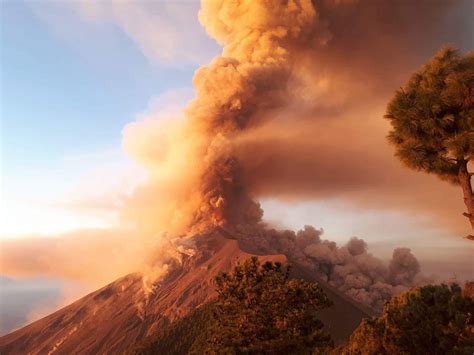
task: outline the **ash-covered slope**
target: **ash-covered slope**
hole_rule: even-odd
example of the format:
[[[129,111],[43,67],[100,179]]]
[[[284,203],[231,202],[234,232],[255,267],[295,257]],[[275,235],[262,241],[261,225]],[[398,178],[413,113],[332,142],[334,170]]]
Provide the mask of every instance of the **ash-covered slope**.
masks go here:
[[[0,338],[0,354],[67,354],[84,353],[88,354],[103,353],[115,354],[122,353],[138,342],[160,331],[171,322],[188,314],[198,306],[207,302],[215,296],[213,279],[221,271],[230,270],[238,261],[242,261],[252,255],[241,250],[237,241],[224,238],[218,230],[196,239],[197,253],[192,256],[185,257],[180,265],[173,268],[163,280],[150,292],[144,287],[142,276],[138,274],[130,274],[84,297],[70,305],[42,319]],[[335,305],[320,316],[336,340],[345,339],[368,312],[338,292],[325,287]],[[281,255],[259,256],[263,260],[285,261],[285,257]],[[297,274],[306,278],[312,278],[303,268],[296,268]]]

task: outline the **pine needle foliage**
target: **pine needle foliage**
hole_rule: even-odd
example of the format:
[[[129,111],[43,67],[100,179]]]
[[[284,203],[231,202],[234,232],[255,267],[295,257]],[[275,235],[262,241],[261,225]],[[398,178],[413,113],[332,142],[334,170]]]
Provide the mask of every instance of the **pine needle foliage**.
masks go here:
[[[458,184],[459,169],[462,163],[471,159],[474,151],[474,54],[461,55],[459,51],[451,47],[444,47],[417,72],[413,75],[405,86],[397,91],[394,97],[388,105],[385,117],[390,121],[392,128],[387,138],[396,148],[396,154],[408,167],[434,174],[445,180]]]
[[[296,354],[325,353],[333,346],[330,336],[323,331],[323,324],[318,318],[318,311],[330,306],[332,302],[328,299],[318,284],[301,280],[290,279],[288,267],[278,263],[266,262],[261,265],[257,258],[253,257],[235,268],[233,272],[220,274],[216,279],[216,288],[218,295],[214,312],[215,325],[209,338],[207,353],[216,354]]]
[[[474,300],[471,296],[464,294],[457,284],[452,285],[430,285],[413,289],[393,298],[385,304],[382,315],[376,318],[363,320],[360,326],[355,330],[348,343],[343,349],[338,349],[336,353],[345,355],[406,354],[431,354],[435,355],[464,354],[474,354]]]
[[[413,75],[405,86],[397,91],[395,95],[388,105],[385,117],[390,121],[392,128],[387,138],[396,148],[396,156],[407,166],[413,169],[437,175],[441,179],[461,186],[467,211],[462,214],[469,219],[472,228],[474,231],[474,197],[471,179],[473,173],[468,170],[473,157],[474,147],[474,53],[463,55],[456,49],[448,46],[440,49],[421,69]],[[466,239],[474,240],[474,236],[470,235]]]

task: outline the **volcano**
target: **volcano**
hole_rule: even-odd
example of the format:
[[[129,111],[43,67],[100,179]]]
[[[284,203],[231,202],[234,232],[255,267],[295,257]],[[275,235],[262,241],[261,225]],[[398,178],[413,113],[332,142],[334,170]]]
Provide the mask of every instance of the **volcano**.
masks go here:
[[[173,266],[166,276],[149,289],[145,288],[142,274],[136,273],[127,275],[59,310],[39,320],[0,338],[0,354],[23,354],[124,353],[135,344],[159,332],[215,297],[213,281],[218,272],[231,270],[236,264],[249,258],[252,254],[242,250],[237,240],[229,238],[229,234],[218,229],[195,238],[196,253],[192,255],[184,255],[179,264]],[[320,284],[334,303],[331,307],[321,312],[320,317],[337,345],[347,339],[363,318],[374,314],[371,310],[357,303],[325,283]],[[292,264],[294,277],[317,281],[305,267]],[[256,255],[262,260],[286,262],[287,258],[283,255]]]

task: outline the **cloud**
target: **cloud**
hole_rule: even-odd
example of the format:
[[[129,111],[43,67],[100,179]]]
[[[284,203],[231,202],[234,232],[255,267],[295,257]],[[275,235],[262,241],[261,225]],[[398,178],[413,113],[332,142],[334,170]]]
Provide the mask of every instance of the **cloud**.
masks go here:
[[[47,237],[35,236],[2,240],[2,248],[0,264],[0,269],[3,274],[19,276],[31,276],[58,277],[83,281],[98,286],[102,285],[135,269],[142,263],[143,254],[146,249],[145,243],[141,244],[138,240],[133,240],[128,232],[121,230],[80,230]]]
[[[209,61],[218,48],[210,39],[206,37],[204,31],[197,21],[198,1],[174,2],[160,1],[156,2],[150,1],[126,1],[122,0],[104,1],[100,2],[85,0],[78,3],[81,14],[94,21],[109,21],[113,23],[126,33],[136,44],[147,58],[153,63],[163,63],[168,65],[185,64],[201,64]]]
[[[346,200],[349,205],[357,204],[362,208],[405,211],[415,216],[431,216],[431,222],[441,228],[449,228],[453,234],[464,235],[469,232],[462,213],[464,208],[460,190],[432,176],[408,170],[393,156],[394,151],[385,140],[389,125],[383,119],[386,104],[395,90],[407,80],[410,74],[432,55],[435,50],[448,41],[471,48],[472,38],[465,35],[473,24],[463,12],[470,4],[462,1],[450,4],[422,1],[411,7],[396,1],[374,2],[339,2],[323,1],[317,6],[320,22],[324,22],[328,37],[327,43],[308,45],[296,55],[288,84],[286,105],[268,110],[260,110],[249,126],[233,138],[232,142],[235,155],[242,166],[245,183],[256,198],[280,198],[284,200],[318,200],[331,199]],[[445,24],[449,31],[439,32],[439,23]]]
[[[17,237],[26,234],[55,234],[69,230],[85,228],[103,228],[116,226],[119,222],[119,214],[124,202],[135,186],[146,178],[146,173],[140,165],[124,156],[123,152],[119,149],[97,150],[65,155],[54,167],[48,167],[34,176],[28,175],[13,179],[9,179],[4,182],[5,189],[1,199],[0,208],[4,217],[0,222],[0,238]]]
[[[384,109],[381,103],[382,99],[373,99],[374,107],[367,108],[347,109],[343,114],[308,116],[312,114],[292,109],[280,114],[285,116],[248,130],[234,141],[236,155],[242,163],[246,182],[253,193],[260,198],[277,198],[288,201],[315,200],[331,200],[346,201],[346,209],[356,205],[364,209],[372,209],[402,211],[414,219],[428,218],[440,228],[447,228],[460,235],[467,232],[467,226],[461,213],[464,209],[460,189],[437,179],[436,177],[408,170],[394,157],[392,149],[385,141],[385,136],[388,129],[382,120]]]
[[[185,113],[183,108],[193,95],[191,91],[185,89],[167,92],[152,100],[145,111],[137,115],[136,120],[126,125],[122,132],[123,138],[122,145],[126,153],[139,162],[147,169],[148,179],[137,186],[126,200],[121,212],[122,220],[126,223],[131,223],[143,233],[152,235],[159,231],[165,231],[175,234],[185,231],[193,212],[199,201],[191,191],[199,179],[201,161],[195,158],[199,151],[200,140],[185,128]]]
[[[168,1],[137,1],[115,0],[105,1],[76,0],[61,2],[27,2],[35,15],[45,23],[53,34],[76,48],[81,48],[81,55],[90,58],[88,51],[101,52],[105,46],[111,51],[117,51],[117,37],[114,31],[120,32],[129,38],[136,47],[150,63],[155,64],[175,67],[200,65],[210,60],[220,49],[215,42],[207,37],[204,30],[200,25],[197,19],[197,14],[199,7],[199,1],[172,2]]]
[[[110,204],[123,207],[122,217],[146,228],[150,233],[154,230],[184,231],[191,224],[196,225],[207,219],[219,223],[225,220],[259,219],[262,211],[251,199],[276,198],[288,201],[334,199],[369,209],[399,210],[424,217],[429,215],[439,228],[450,228],[455,235],[467,233],[461,213],[464,209],[459,191],[434,177],[406,170],[393,156],[393,151],[384,140],[389,126],[382,119],[386,103],[394,90],[446,40],[468,46],[473,41],[465,36],[472,24],[467,15],[470,1],[434,4],[423,0],[412,6],[398,2],[323,1],[315,2],[300,0],[289,6],[265,7],[265,3],[203,1],[199,18],[208,33],[223,45],[222,54],[197,71],[193,80],[195,95],[186,95],[186,100],[178,100],[171,94],[166,95],[123,129],[123,146],[128,153],[147,168],[150,180],[137,186],[133,193],[115,200],[112,195],[76,201],[78,206],[103,208]],[[196,24],[197,3],[125,2],[118,1],[73,3],[73,12],[90,23],[115,24],[125,31],[151,60],[193,61],[188,56],[207,52],[205,46],[193,37],[196,28],[183,25],[189,23]],[[448,30],[439,32],[440,24]],[[247,216],[241,216],[242,211],[249,211]]]
[[[191,226],[256,222],[262,215],[256,199],[277,198],[287,200],[311,200],[336,199],[368,209],[404,211],[415,216],[431,216],[431,222],[441,229],[450,229],[453,234],[465,234],[468,228],[461,214],[464,209],[460,191],[435,177],[407,170],[396,159],[385,138],[389,124],[383,120],[385,106],[393,93],[437,48],[448,40],[460,44],[469,44],[466,34],[471,25],[468,14],[469,2],[439,3],[420,1],[414,6],[396,1],[374,2],[299,1],[270,7],[265,2],[243,1],[203,1],[199,17],[209,34],[223,45],[222,54],[196,72],[193,80],[196,96],[186,107],[178,120],[142,120],[125,127],[124,145],[130,154],[146,165],[152,174],[149,185],[143,184],[129,200],[133,216],[155,224],[152,228],[164,228],[169,221],[182,232]],[[448,30],[439,32],[440,23]]]

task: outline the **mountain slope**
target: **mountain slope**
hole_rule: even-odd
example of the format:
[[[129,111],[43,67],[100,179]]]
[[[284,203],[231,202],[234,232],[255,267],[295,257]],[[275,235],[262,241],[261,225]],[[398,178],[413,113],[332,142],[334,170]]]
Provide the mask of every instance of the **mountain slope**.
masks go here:
[[[152,293],[146,292],[141,275],[131,274],[117,280],[46,317],[0,338],[0,354],[27,354],[123,353],[132,345],[146,338],[162,331],[174,320],[182,318],[201,305],[212,299],[215,295],[213,283],[214,277],[221,271],[230,270],[238,262],[251,256],[240,249],[237,241],[224,238],[218,230],[196,239],[196,255],[185,257],[179,267],[174,268],[159,284]],[[337,342],[346,339],[362,318],[370,314],[337,292],[323,285],[335,305],[321,314],[321,318]],[[281,255],[259,256],[263,260],[286,261],[285,257]],[[311,279],[311,276],[298,266],[295,270],[295,275]]]
[[[159,355],[164,354],[171,355],[194,354],[199,354],[203,353],[206,346],[208,332],[212,330],[214,305],[212,301],[204,305],[199,307],[184,318],[177,321],[165,329],[164,333],[154,335],[131,347],[129,351],[130,355]],[[336,345],[342,344],[348,339],[360,322],[361,313],[356,310],[359,309],[362,313],[366,312],[360,306],[346,296],[340,295],[331,288],[324,284],[321,284],[328,296],[334,300],[334,305],[329,309],[320,311],[319,316],[325,325],[325,330],[330,333]],[[293,266],[294,277],[303,277],[307,279],[312,279],[312,277],[304,277],[305,271]],[[366,313],[372,313],[369,309]]]

